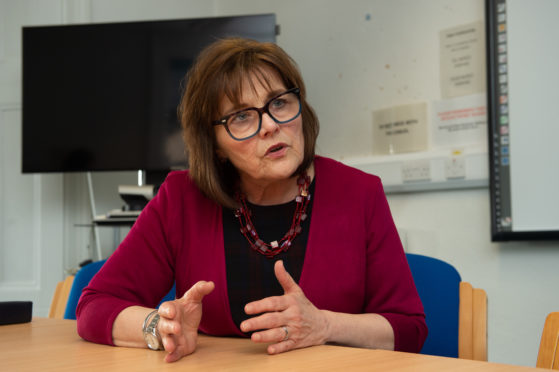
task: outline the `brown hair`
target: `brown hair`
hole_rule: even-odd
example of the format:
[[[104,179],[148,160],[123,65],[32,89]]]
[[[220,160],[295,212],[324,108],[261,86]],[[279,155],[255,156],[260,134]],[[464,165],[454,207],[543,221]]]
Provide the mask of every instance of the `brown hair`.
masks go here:
[[[242,97],[244,80],[249,82],[255,90],[251,77],[255,77],[260,83],[270,85],[264,70],[271,69],[277,73],[287,89],[296,88],[300,89],[304,143],[304,159],[295,174],[300,173],[311,165],[315,152],[315,145],[319,130],[319,123],[313,108],[306,102],[306,89],[300,73],[294,60],[275,44],[258,42],[253,40],[237,38],[229,38],[215,41],[201,52],[186,76],[187,84],[178,109],[189,161],[189,176],[206,196],[223,206],[234,208],[238,205],[233,197],[239,174],[230,162],[221,160],[216,153],[217,146],[213,122],[220,117],[220,103],[225,96],[236,105]]]

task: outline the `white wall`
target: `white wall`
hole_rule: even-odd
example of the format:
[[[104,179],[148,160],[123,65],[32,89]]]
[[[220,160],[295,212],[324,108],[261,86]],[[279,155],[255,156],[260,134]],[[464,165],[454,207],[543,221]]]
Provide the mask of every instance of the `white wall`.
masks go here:
[[[308,87],[309,100],[319,114],[321,129],[318,144],[320,152],[338,158],[346,158],[370,155],[372,140],[372,110],[395,105],[434,99],[440,97],[439,78],[438,32],[442,29],[483,19],[483,0],[431,0],[427,1],[399,0],[358,0],[344,1],[304,0],[265,1],[243,0],[217,0],[217,15],[228,15],[272,12],[277,14],[277,22],[282,26],[278,42],[299,64]]]
[[[63,279],[62,258],[63,207],[62,200],[62,175],[21,175],[21,168],[21,82],[21,50],[20,46],[21,24],[60,23],[60,13],[57,8],[59,1],[46,1],[35,4],[2,0],[0,4],[0,301],[15,300],[32,300],[35,314],[46,314],[56,281]]]
[[[420,101],[440,99],[439,76],[438,32],[443,29],[484,19],[483,0],[358,0],[346,1],[324,0],[256,0],[172,1],[92,0],[88,1],[51,1],[51,6],[58,12],[73,15],[74,19],[104,21],[247,14],[275,12],[282,31],[277,41],[299,64],[308,87],[309,98],[321,120],[321,133],[319,137],[319,153],[339,159],[371,155],[371,118],[373,109]],[[554,290],[558,282],[559,242],[524,242],[495,244],[490,242],[489,198],[487,189],[465,190],[389,195],[389,200],[397,226],[404,232],[407,251],[422,253],[445,259],[455,265],[465,280],[486,290],[489,298],[489,357],[491,361],[534,366],[545,314],[559,309],[559,298]],[[76,217],[88,218],[84,175],[65,176],[64,187],[68,193],[65,197],[65,268],[88,254],[89,236],[77,237],[78,228],[71,226]],[[98,213],[121,205],[114,191],[119,182],[134,182],[134,174],[118,173],[112,177],[108,174],[94,174]],[[39,21],[43,15],[33,13],[38,2],[28,1],[17,2]],[[17,60],[10,65],[2,64],[0,56],[0,78],[6,78],[8,72],[18,68]],[[112,233],[104,231],[104,250],[112,250]],[[8,96],[17,103],[20,97],[0,90],[0,98]],[[10,0],[0,0],[1,9],[12,9]],[[20,11],[15,18],[29,20]],[[0,252],[8,248],[0,246]]]

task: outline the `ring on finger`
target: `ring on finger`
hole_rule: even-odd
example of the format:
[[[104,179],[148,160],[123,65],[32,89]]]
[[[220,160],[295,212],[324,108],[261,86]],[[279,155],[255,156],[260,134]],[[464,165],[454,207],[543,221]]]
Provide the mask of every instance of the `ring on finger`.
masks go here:
[[[285,335],[282,341],[285,341],[289,339],[289,332],[287,328],[287,326],[283,326],[281,327],[285,333]]]

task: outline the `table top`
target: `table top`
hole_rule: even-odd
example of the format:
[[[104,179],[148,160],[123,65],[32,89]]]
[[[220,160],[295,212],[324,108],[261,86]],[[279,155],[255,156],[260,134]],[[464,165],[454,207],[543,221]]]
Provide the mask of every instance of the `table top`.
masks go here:
[[[295,370],[314,371],[335,370],[360,371],[364,370],[395,371],[512,371],[536,371],[536,368],[440,357],[381,350],[374,350],[328,345],[300,349],[277,355],[267,355],[265,344],[256,344],[247,339],[219,337],[200,335],[196,352],[174,363],[163,362],[165,351],[157,352],[145,349],[114,347],[86,342],[77,335],[75,320],[64,320],[40,318],[33,318],[32,322],[23,324],[0,326],[0,369],[7,371],[48,370],[65,371],[70,370],[123,371],[184,370],[206,372],[216,370],[241,371],[291,371]]]

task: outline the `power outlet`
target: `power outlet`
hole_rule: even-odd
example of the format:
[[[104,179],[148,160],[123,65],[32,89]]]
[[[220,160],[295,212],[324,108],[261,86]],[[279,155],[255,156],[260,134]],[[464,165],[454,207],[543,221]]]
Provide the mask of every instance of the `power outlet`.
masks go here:
[[[402,178],[403,182],[431,181],[431,175],[430,160],[418,160],[414,161],[407,162],[402,165]]]
[[[460,155],[461,156],[453,156],[446,159],[445,168],[445,177],[448,179],[464,179],[466,176],[466,164],[464,156]]]

